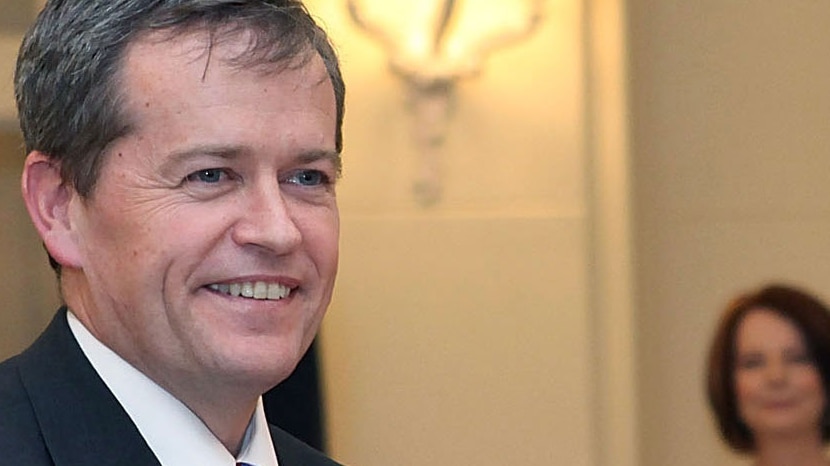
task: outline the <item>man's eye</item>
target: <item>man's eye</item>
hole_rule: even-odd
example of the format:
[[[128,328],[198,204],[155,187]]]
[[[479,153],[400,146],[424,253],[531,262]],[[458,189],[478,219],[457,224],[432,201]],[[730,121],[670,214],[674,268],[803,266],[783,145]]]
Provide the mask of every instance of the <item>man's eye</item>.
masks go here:
[[[212,183],[217,183],[228,178],[228,174],[224,169],[216,168],[209,169],[203,169],[190,174],[186,178],[186,180],[191,182]]]
[[[327,174],[319,170],[308,169],[306,170],[299,170],[295,172],[288,178],[288,182],[304,186],[314,186],[330,184],[330,179]]]

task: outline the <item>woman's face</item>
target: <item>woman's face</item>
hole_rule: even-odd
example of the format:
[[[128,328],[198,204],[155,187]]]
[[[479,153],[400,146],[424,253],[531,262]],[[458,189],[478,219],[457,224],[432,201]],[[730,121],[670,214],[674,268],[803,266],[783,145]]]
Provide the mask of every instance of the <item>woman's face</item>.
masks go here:
[[[735,389],[740,416],[760,443],[766,438],[804,434],[820,436],[820,423],[826,402],[820,373],[799,329],[791,321],[768,309],[760,308],[748,311],[737,328],[736,346]]]

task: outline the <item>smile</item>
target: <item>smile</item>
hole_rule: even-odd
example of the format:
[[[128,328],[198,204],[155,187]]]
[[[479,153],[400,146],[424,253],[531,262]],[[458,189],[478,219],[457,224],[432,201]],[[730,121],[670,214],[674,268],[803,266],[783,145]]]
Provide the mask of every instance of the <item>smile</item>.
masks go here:
[[[268,283],[260,281],[254,282],[246,282],[226,284],[213,284],[206,286],[210,289],[219,293],[236,297],[241,297],[262,300],[279,300],[288,297],[291,292],[291,288],[277,283]]]

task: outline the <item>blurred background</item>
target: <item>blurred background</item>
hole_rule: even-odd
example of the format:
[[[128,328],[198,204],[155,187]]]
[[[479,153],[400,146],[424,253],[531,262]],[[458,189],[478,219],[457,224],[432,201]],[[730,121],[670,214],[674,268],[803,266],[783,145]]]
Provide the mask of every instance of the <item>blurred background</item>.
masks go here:
[[[736,293],[770,280],[786,280],[830,296],[830,126],[830,3],[817,1],[545,0],[540,23],[527,37],[492,52],[476,75],[455,80],[448,98],[443,144],[424,146],[413,129],[433,121],[414,111],[407,83],[389,71],[387,51],[349,18],[345,0],[308,0],[308,8],[321,19],[339,49],[348,88],[343,180],[338,189],[342,216],[341,265],[335,296],[320,338],[328,446],[333,457],[354,466],[496,464],[614,466],[744,465],[719,442],[703,394],[704,357],[720,308]],[[1,0],[0,17],[0,241],[7,247],[0,259],[0,291],[5,297],[0,319],[0,357],[25,348],[52,315],[58,303],[54,278],[20,200],[19,177],[24,155],[16,123],[11,84],[17,45],[40,5],[34,0]],[[438,170],[442,195],[426,204],[411,188],[426,163]],[[462,0],[459,15],[486,11],[493,2]],[[369,0],[357,3],[370,12],[380,7]]]

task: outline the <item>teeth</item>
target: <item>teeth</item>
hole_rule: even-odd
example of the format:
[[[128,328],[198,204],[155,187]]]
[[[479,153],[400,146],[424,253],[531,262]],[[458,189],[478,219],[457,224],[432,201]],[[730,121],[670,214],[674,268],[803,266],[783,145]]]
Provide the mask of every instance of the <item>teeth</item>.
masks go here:
[[[263,299],[267,298],[267,294],[268,286],[265,282],[256,282],[253,287],[253,297],[256,299]]]
[[[291,290],[287,286],[277,285],[268,285],[268,292],[265,297],[268,299],[281,299],[286,297]]]
[[[242,297],[251,298],[254,296],[253,288],[253,284],[250,282],[245,282],[243,284],[242,282],[241,292]]]
[[[290,293],[290,288],[279,284],[259,281],[255,282],[246,282],[226,284],[213,284],[209,285],[210,289],[223,294],[227,294],[234,297],[242,297],[260,300],[278,300],[287,297]]]

